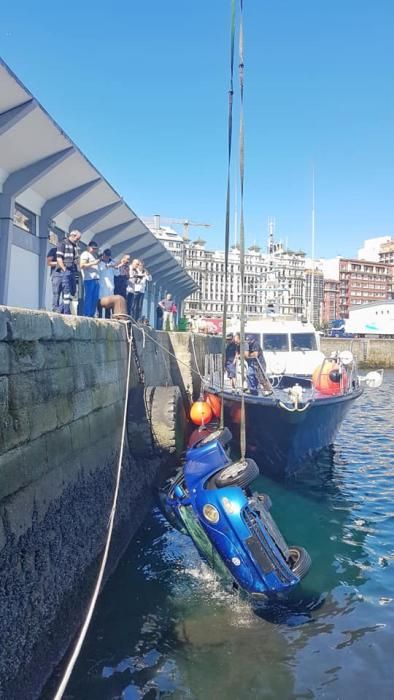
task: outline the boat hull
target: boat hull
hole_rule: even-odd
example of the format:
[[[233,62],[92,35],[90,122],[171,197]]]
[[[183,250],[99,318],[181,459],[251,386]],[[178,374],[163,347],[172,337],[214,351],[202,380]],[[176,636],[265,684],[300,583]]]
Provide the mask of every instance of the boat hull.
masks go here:
[[[331,445],[346,414],[355,399],[361,395],[361,389],[348,394],[321,398],[314,401],[303,411],[289,411],[278,403],[268,399],[246,397],[245,402],[247,455],[254,459],[263,473],[278,474],[292,474],[304,467],[323,449]],[[231,429],[234,439],[233,443],[235,448],[239,445],[240,425],[240,397],[225,393],[224,404],[226,425]]]

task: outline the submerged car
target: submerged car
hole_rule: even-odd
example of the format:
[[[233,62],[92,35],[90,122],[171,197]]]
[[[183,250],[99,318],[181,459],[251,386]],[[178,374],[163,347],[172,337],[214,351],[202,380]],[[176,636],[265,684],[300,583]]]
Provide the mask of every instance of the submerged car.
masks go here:
[[[230,431],[226,428],[201,437],[187,452],[184,466],[161,496],[162,507],[170,523],[191,537],[199,552],[216,571],[253,596],[267,596],[285,592],[295,587],[308,572],[311,562],[309,555],[302,547],[294,546],[288,547],[270,513],[271,502],[268,496],[251,491],[250,486],[259,474],[259,469],[253,459],[248,459],[232,462],[225,449],[232,437]]]

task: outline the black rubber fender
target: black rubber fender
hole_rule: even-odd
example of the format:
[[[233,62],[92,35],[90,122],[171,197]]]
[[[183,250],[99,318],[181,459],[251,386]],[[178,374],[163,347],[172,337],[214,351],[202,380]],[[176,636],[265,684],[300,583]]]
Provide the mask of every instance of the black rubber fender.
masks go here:
[[[145,396],[145,407],[151,430],[153,446],[156,451],[179,455],[181,454],[184,448],[186,429],[186,414],[180,389],[176,386],[146,387],[144,394]]]

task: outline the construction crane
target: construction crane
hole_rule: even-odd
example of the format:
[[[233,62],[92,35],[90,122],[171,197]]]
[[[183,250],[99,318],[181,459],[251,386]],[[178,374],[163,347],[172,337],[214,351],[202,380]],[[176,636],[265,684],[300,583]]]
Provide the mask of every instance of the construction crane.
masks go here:
[[[183,226],[183,241],[189,241],[189,227],[203,227],[207,228],[211,226],[210,224],[190,221],[187,219],[181,219],[163,218],[157,214],[152,217],[143,218],[144,223],[151,226],[156,230],[160,229],[161,224],[168,225],[174,224],[178,224]]]

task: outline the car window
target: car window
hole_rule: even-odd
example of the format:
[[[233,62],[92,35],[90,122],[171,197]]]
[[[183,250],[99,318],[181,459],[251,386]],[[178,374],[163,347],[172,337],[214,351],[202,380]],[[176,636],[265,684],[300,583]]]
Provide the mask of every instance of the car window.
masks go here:
[[[273,334],[274,333],[263,334],[263,351],[288,351],[289,347],[287,334],[279,333]]]
[[[315,335],[312,333],[295,333],[291,335],[291,342],[293,351],[307,351],[316,350],[317,348]]]

